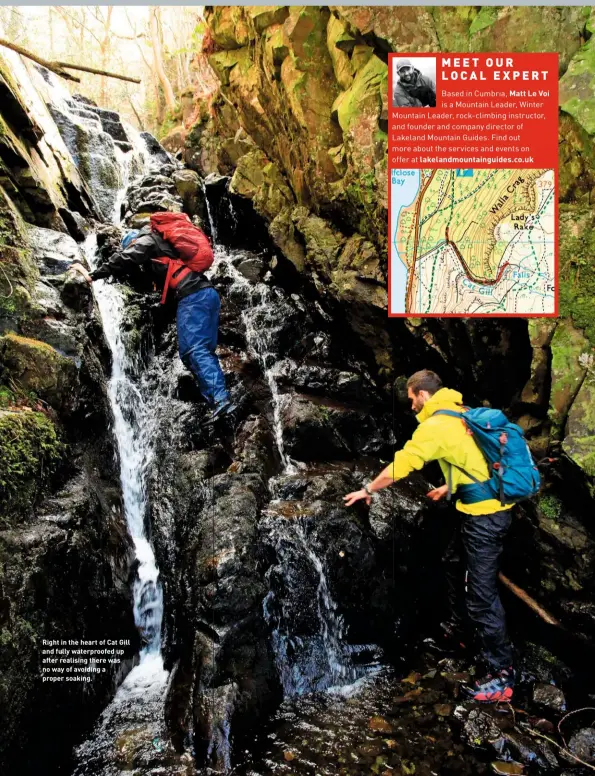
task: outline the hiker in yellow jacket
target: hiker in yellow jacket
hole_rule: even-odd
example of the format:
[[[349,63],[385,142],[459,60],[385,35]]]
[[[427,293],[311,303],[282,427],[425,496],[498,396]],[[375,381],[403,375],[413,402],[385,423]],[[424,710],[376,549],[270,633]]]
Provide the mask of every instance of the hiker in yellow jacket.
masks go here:
[[[374,493],[405,477],[432,461],[438,461],[447,483],[432,490],[426,495],[435,502],[449,496],[449,491],[455,495],[459,485],[487,481],[490,476],[486,459],[461,419],[446,415],[434,415],[439,410],[462,411],[462,395],[457,391],[443,387],[438,375],[428,370],[423,370],[411,376],[407,382],[408,396],[420,424],[408,442],[395,454],[394,461],[372,481],[359,490],[344,496],[345,505],[350,506],[362,499],[370,504]],[[504,612],[497,587],[498,561],[511,520],[510,510],[513,504],[502,505],[496,498],[469,504],[457,500],[456,507],[461,517],[461,536],[466,555],[467,579],[466,612],[481,641],[483,656],[489,667],[489,674],[468,690],[477,701],[503,701],[512,698],[514,679],[512,664],[512,648],[507,634]],[[451,595],[453,618],[447,629],[452,633],[462,629],[462,618],[457,612],[457,604]],[[463,569],[458,585],[450,579],[451,593],[463,586]]]

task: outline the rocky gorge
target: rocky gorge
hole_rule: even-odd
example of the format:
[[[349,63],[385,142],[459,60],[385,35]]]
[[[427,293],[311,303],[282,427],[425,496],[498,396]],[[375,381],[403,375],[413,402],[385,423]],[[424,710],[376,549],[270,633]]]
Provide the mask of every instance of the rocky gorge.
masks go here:
[[[1,410],[0,645],[3,772],[99,774],[288,773],[519,773],[586,773],[593,754],[589,712],[580,712],[555,731],[566,710],[592,706],[593,556],[590,394],[592,390],[590,291],[593,172],[584,64],[589,59],[591,18],[578,8],[490,10],[377,8],[217,7],[208,16],[212,64],[223,86],[185,138],[183,164],[121,122],[117,114],[60,93],[51,77],[8,54],[2,61],[0,352]],[[398,46],[412,50],[522,48],[560,49],[563,88],[586,90],[578,108],[568,96],[561,115],[561,319],[553,321],[386,320],[386,52]],[[526,428],[535,455],[556,454],[539,501],[518,511],[503,562],[503,572],[557,617],[563,627],[549,625],[504,590],[521,668],[519,703],[499,714],[462,701],[459,688],[469,667],[462,659],[436,657],[430,640],[443,610],[440,576],[442,509],[428,506],[423,495],[438,476],[432,469],[383,494],[370,509],[346,510],[340,498],[383,465],[416,424],[401,399],[405,377],[421,366],[434,368],[471,402],[503,407]],[[215,434],[204,422],[207,410],[193,380],[178,360],[173,309],[158,304],[142,272],[130,285],[102,283],[92,289],[69,267],[73,259],[97,263],[118,243],[122,227],[145,224],[150,212],[183,209],[209,232],[217,254],[211,276],[222,298],[219,353],[238,412],[235,425]],[[128,638],[132,646],[118,666],[85,686],[40,683],[42,638],[114,638]],[[528,41],[516,38],[520,10],[540,33]],[[139,554],[139,539],[150,545],[150,558]],[[131,532],[131,511],[140,526]]]

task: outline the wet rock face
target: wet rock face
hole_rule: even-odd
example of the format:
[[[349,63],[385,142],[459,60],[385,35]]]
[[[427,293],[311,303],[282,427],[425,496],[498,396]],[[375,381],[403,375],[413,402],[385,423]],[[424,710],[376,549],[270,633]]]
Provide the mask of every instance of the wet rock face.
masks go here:
[[[90,287],[79,274],[68,270],[73,261],[85,261],[81,249],[68,232],[81,242],[89,226],[88,217],[101,214],[44,105],[50,83],[18,61],[11,62],[11,77],[1,81],[13,96],[0,106],[4,127],[0,146],[22,149],[18,164],[36,190],[12,183],[0,192],[0,247],[3,269],[0,279],[0,467],[2,471],[0,505],[0,724],[3,732],[0,745],[0,771],[9,774],[30,774],[69,762],[73,741],[89,729],[138,651],[138,636],[133,622],[129,578],[133,555],[122,513],[116,451],[109,430],[111,416],[106,391],[109,357]],[[130,646],[121,665],[114,665],[88,683],[42,683],[40,674],[42,639],[129,639]],[[39,88],[39,116],[16,110],[19,88]],[[0,151],[3,180],[18,183]],[[101,122],[88,105],[89,121]]]
[[[125,659],[131,660],[137,647],[128,583],[132,554],[121,511],[115,453],[108,429],[110,415],[104,376],[109,365],[88,283],[74,273],[65,272],[70,261],[82,258],[76,243],[67,235],[47,229],[31,228],[26,257],[34,266],[26,316],[13,315],[9,329],[0,338],[3,353],[0,386],[7,408],[0,411],[3,425],[10,424],[10,448],[2,448],[4,485],[0,531],[0,626],[3,633],[0,664],[4,680],[0,689],[3,733],[0,760],[3,772],[33,773],[52,747],[57,759],[68,759],[72,739],[63,732],[69,728],[73,737],[89,726],[114,689],[117,665],[88,684],[41,684],[39,673],[41,638],[128,638],[132,645]],[[35,730],[35,745],[29,737]]]

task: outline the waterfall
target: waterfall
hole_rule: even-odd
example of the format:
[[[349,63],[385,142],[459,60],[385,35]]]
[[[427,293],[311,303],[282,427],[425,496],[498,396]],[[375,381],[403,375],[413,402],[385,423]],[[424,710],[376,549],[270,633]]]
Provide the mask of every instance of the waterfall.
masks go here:
[[[121,484],[125,519],[133,542],[138,566],[137,577],[133,585],[134,617],[145,644],[141,654],[141,664],[146,658],[159,655],[161,646],[161,628],[163,613],[163,595],[158,579],[159,574],[153,551],[146,534],[145,524],[147,508],[146,475],[152,456],[151,443],[155,416],[150,410],[149,397],[145,396],[140,378],[141,366],[138,354],[128,352],[123,336],[124,302],[120,287],[98,280],[94,285],[95,296],[101,316],[105,336],[112,354],[112,373],[109,382],[109,397],[114,419],[114,433],[119,451]],[[89,263],[93,268],[96,263],[96,235],[90,235],[85,242],[85,252]],[[157,671],[160,662],[154,660]]]
[[[378,668],[376,645],[350,645],[345,642],[345,624],[332,595],[322,548],[317,547],[311,529],[313,517],[300,513],[300,502],[282,502],[276,495],[277,484],[288,478],[308,476],[306,464],[291,459],[285,448],[283,432],[283,410],[288,397],[280,392],[278,383],[280,365],[288,360],[277,351],[276,335],[284,320],[284,308],[288,303],[282,291],[263,282],[251,283],[235,266],[252,255],[248,252],[226,248],[216,244],[214,270],[220,268],[233,280],[228,293],[242,299],[243,309],[241,315],[248,351],[258,362],[270,391],[272,414],[272,429],[283,471],[268,484],[273,498],[263,518],[263,540],[273,551],[276,561],[266,574],[269,590],[263,602],[263,615],[271,631],[271,640],[277,669],[285,698],[323,690],[348,693],[357,681]],[[205,197],[214,243],[217,227],[206,188]],[[235,222],[235,215],[229,199],[229,216]],[[362,655],[362,660],[356,661],[357,654]]]

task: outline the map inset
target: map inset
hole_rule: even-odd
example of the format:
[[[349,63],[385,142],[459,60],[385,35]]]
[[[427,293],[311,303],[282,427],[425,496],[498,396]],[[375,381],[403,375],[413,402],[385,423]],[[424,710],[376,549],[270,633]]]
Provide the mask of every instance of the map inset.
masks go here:
[[[391,312],[415,315],[440,314],[480,315],[505,314],[527,314],[546,315],[555,313],[555,183],[554,170],[536,169],[507,170],[497,169],[393,169],[391,173]]]

